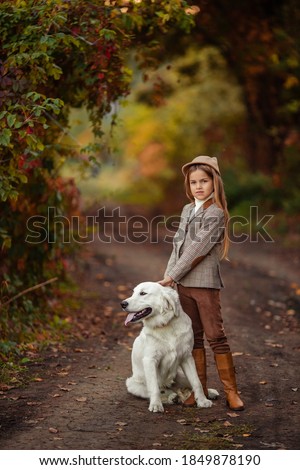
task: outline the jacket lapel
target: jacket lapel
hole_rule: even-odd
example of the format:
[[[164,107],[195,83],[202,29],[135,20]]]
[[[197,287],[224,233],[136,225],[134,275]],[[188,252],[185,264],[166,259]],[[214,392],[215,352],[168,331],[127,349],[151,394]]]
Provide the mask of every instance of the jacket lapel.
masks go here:
[[[195,213],[195,205],[192,205],[190,209],[188,218],[187,225],[188,226],[193,219],[202,215],[204,211],[205,210],[211,205],[214,203],[213,198],[209,198]]]
[[[178,255],[180,256],[180,253],[182,245],[184,244],[186,235],[189,229],[189,225],[195,217],[199,217],[203,215],[204,211],[205,210],[211,205],[215,202],[214,201],[213,198],[211,198],[205,202],[198,210],[195,214],[195,204],[191,204],[191,205],[187,210],[187,220],[185,224],[184,229],[185,234],[184,236],[177,245],[176,247],[178,251]]]

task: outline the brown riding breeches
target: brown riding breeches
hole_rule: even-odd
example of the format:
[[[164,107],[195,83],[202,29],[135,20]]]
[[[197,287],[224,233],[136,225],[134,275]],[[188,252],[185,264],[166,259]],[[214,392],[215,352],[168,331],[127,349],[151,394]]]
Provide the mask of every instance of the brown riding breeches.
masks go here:
[[[181,304],[183,309],[191,319],[194,335],[194,349],[204,348],[204,333],[210,346],[215,354],[224,354],[230,352],[230,349],[224,329],[220,301],[220,293],[219,289],[207,288],[203,288],[185,287],[179,284],[178,287],[178,292]]]

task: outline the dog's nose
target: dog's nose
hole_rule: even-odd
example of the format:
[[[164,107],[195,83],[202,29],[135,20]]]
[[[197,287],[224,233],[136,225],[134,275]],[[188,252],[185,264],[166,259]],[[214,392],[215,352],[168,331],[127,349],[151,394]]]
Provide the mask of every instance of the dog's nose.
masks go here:
[[[122,301],[121,303],[121,307],[124,309],[128,306],[128,302],[126,301]]]

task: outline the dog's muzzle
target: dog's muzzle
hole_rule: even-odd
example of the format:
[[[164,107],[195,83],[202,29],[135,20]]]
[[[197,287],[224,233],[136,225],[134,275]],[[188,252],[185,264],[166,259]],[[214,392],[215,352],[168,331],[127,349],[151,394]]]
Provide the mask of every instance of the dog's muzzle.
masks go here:
[[[129,312],[126,318],[125,322],[125,326],[126,326],[130,323],[138,322],[139,321],[146,317],[152,312],[152,308],[151,307],[147,307],[137,312]],[[129,305],[127,301],[122,301],[121,304],[122,308],[126,311],[126,309],[128,306]]]

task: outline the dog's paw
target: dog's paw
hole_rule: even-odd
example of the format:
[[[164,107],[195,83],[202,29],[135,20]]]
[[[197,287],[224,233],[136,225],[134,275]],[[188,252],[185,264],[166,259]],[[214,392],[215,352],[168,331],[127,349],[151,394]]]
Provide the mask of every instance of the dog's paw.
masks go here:
[[[164,412],[164,408],[161,402],[153,402],[155,403],[150,403],[148,410],[151,412],[157,413],[158,412]]]
[[[213,389],[210,389],[209,387],[208,392],[208,398],[212,400],[214,400],[218,398],[219,397],[219,393],[217,390]]]
[[[212,405],[212,401],[208,399],[205,398],[200,400],[198,398],[197,403],[197,407],[200,408],[210,408]]]

